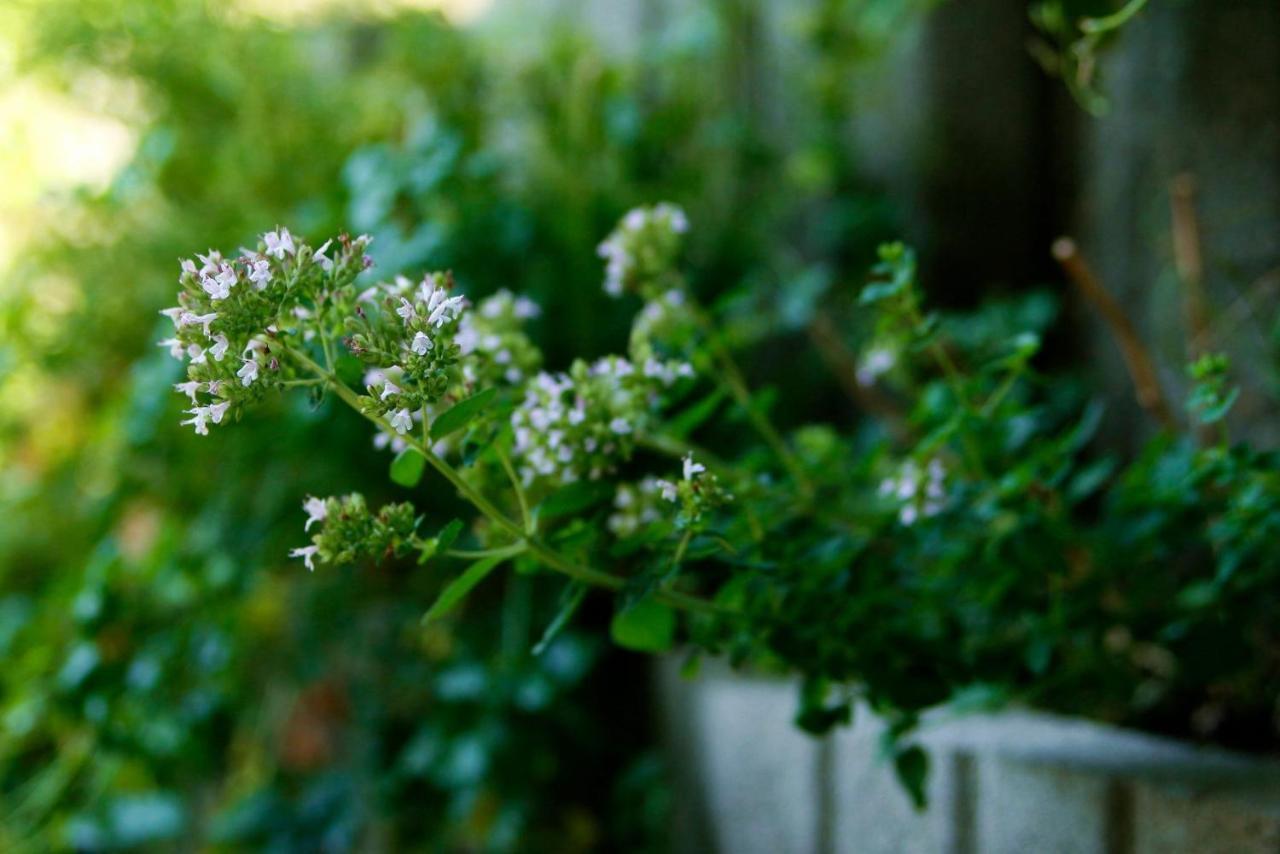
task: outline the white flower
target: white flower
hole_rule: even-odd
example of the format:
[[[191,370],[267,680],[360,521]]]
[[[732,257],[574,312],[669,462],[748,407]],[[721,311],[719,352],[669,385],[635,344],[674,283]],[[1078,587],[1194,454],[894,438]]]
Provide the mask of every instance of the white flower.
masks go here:
[[[461,295],[441,300],[434,308],[429,304],[428,308],[430,312],[427,322],[439,328],[459,315],[463,307],[464,299]],[[432,301],[436,300],[437,296],[441,296],[445,293],[441,288],[432,293]]]
[[[332,271],[335,263],[324,254],[332,243],[332,239],[325,242],[320,248],[313,253],[311,260],[321,266],[321,268],[327,272]]]
[[[408,447],[408,443],[402,438],[393,434],[384,431],[380,431],[373,437],[373,442],[375,449],[381,450],[388,449],[397,454],[404,450]]]
[[[660,489],[661,496],[664,500],[675,503],[678,499],[678,488],[675,484],[665,480],[658,480],[657,484]]]
[[[287,228],[280,228],[279,231],[268,232],[262,236],[266,246],[266,254],[282,259],[287,254],[293,255],[296,251],[292,235]]]
[[[621,417],[614,417],[609,423],[609,429],[616,434],[623,435],[630,433],[632,430],[631,424]]]
[[[179,422],[183,425],[193,425],[197,435],[208,435],[208,428],[207,423],[210,414],[208,407],[197,407],[186,411],[192,418]]]
[[[856,371],[856,376],[859,383],[864,386],[870,386],[880,377],[892,369],[896,361],[895,353],[887,348],[879,347],[869,351]]]
[[[218,250],[210,249],[207,255],[201,255],[197,252],[197,256],[203,265],[198,272],[202,275],[211,275],[218,271],[223,261],[223,257]]]
[[[207,350],[213,357],[215,361],[221,361],[229,348],[229,342],[224,333],[219,333],[213,337],[214,345]]]
[[[417,317],[416,311],[413,305],[408,299],[401,297],[401,304],[394,312],[405,321],[406,325]]]
[[[945,509],[947,496],[945,488],[946,466],[940,458],[935,457],[930,459],[924,470],[913,460],[905,461],[896,477],[887,478],[879,485],[879,494],[883,497],[893,497],[902,502],[898,515],[899,522],[905,526],[913,525],[921,516],[930,517],[937,515]]]
[[[158,312],[172,320],[176,328],[180,328],[182,324],[181,318],[186,314],[190,314],[187,310],[179,306],[162,310]]]
[[[424,333],[420,331],[415,333],[410,348],[413,352],[419,355],[424,355],[434,347],[433,341]]]
[[[196,274],[196,268],[194,262],[190,259],[182,259],[180,262],[180,266],[183,273],[190,274]]]
[[[304,531],[309,531],[312,524],[318,521],[324,521],[327,514],[327,509],[326,502],[322,499],[312,496],[308,496],[303,503],[303,510],[308,515],[308,519],[304,527]]]
[[[204,364],[207,362],[205,349],[196,344],[192,344],[187,347],[187,355],[192,365],[199,365]]]
[[[687,217],[683,210],[677,207],[672,207],[669,212],[669,220],[672,231],[677,234],[685,234],[689,229],[689,222]]]
[[[184,312],[179,319],[178,326],[195,325],[199,325],[203,327],[203,331],[206,336],[210,336],[210,325],[218,316],[217,312],[212,312],[202,315],[198,315],[192,312]]]
[[[389,396],[401,393],[402,389],[389,380],[384,380],[383,388],[380,399],[385,401]]]
[[[407,433],[412,429],[413,421],[409,409],[403,408],[391,414],[389,421],[390,426],[399,434],[403,435]]]
[[[292,549],[289,554],[290,557],[301,557],[308,570],[315,571],[314,558],[320,548],[315,545],[305,546]]]
[[[257,290],[264,290],[271,278],[270,262],[265,258],[259,257],[249,263],[248,268],[248,278],[254,285]]]
[[[189,382],[179,383],[174,385],[175,390],[188,396],[193,404],[197,403],[196,395],[203,384],[199,381],[187,381]]]
[[[185,345],[179,340],[175,338],[169,338],[158,342],[157,346],[165,347],[169,348],[169,353],[173,358],[181,360],[184,356],[185,352]]]
[[[693,461],[691,453],[684,458],[682,468],[683,472],[683,476],[686,481],[692,480],[695,475],[700,474],[706,471],[705,465]]]
[[[207,275],[203,276],[200,283],[203,290],[209,294],[211,300],[219,300],[226,299],[230,294],[231,288],[238,282],[234,269],[228,265],[224,265],[216,274],[211,276]]]
[[[241,368],[237,371],[237,375],[241,380],[243,386],[249,386],[258,378],[259,372],[259,366],[255,359],[247,358]]]
[[[527,297],[521,296],[515,299],[513,305],[513,310],[516,317],[520,319],[530,319],[537,318],[541,313],[541,309],[539,305]]]
[[[231,404],[227,400],[213,404],[208,407],[210,420],[215,424],[220,424]]]

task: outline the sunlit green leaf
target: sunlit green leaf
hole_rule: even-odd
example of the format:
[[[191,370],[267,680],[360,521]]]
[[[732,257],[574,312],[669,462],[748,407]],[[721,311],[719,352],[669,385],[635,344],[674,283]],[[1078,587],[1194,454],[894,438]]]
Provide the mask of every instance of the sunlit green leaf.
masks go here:
[[[452,610],[459,602],[500,564],[508,558],[504,554],[481,559],[472,564],[460,575],[448,584],[438,598],[423,616],[422,622],[427,623],[442,617]]]
[[[656,653],[669,650],[673,644],[676,626],[676,617],[674,611],[650,597],[646,597],[617,612],[611,622],[611,636],[618,645],[631,650]]]
[[[398,485],[411,488],[419,483],[425,470],[426,459],[420,452],[413,448],[406,448],[397,455],[390,466],[390,479]]]
[[[497,394],[497,389],[491,387],[459,402],[435,418],[430,426],[430,434],[433,440],[438,440],[464,428],[485,411]]]

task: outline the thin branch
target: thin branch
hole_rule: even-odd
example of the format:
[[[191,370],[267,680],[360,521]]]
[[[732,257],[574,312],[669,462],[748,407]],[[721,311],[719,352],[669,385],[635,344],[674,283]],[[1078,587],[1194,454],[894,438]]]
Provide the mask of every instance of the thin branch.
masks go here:
[[[1149,0],[1131,0],[1126,5],[1116,12],[1108,16],[1082,18],[1079,23],[1080,30],[1089,35],[1097,36],[1121,28],[1131,20],[1148,4]]]
[[[795,482],[806,502],[811,501],[814,493],[814,486],[800,463],[771,422],[755,405],[745,378],[722,339],[712,319],[700,305],[689,299],[687,303],[690,313],[706,336],[709,349],[720,366],[721,380],[744,412],[756,431],[771,449]]]
[[[500,448],[496,448],[496,453],[516,496],[521,513],[521,518],[526,532],[530,534],[535,533],[535,527],[524,489],[507,455]]]
[[[1178,275],[1185,289],[1184,306],[1189,359],[1193,360],[1213,345],[1209,336],[1210,322],[1204,283],[1204,272],[1201,233],[1195,207],[1196,186],[1193,176],[1182,173],[1171,183],[1170,198],[1174,260]]]
[[[460,495],[496,526],[527,547],[528,552],[542,564],[576,581],[614,591],[622,590],[626,583],[625,579],[578,563],[558,553],[501,511],[482,493],[447,462],[433,452],[428,444],[407,433],[403,437],[408,444],[424,456],[428,464],[453,485]],[[368,420],[389,433],[394,431],[385,419],[362,410],[357,395],[335,375],[298,350],[292,348],[287,352],[301,364],[326,381],[341,400]],[[710,600],[672,590],[658,590],[653,596],[662,603],[687,610],[728,616],[737,614]]]
[[[873,384],[863,384],[858,377],[856,356],[846,345],[828,314],[818,312],[808,328],[808,334],[820,356],[849,399],[859,408],[880,419],[897,442],[904,443],[911,441],[911,435],[905,424],[903,413],[895,401]]]
[[[1160,386],[1152,358],[1140,338],[1132,322],[1121,306],[1099,281],[1073,240],[1064,236],[1055,241],[1051,252],[1068,277],[1100,315],[1109,328],[1119,347],[1134,386],[1138,403],[1164,427],[1172,429],[1177,426]]]

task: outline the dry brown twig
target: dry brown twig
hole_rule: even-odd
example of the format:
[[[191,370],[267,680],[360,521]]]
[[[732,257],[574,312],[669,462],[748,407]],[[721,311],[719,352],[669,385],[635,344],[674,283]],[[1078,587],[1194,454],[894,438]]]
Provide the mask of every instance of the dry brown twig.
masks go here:
[[[1121,306],[1100,282],[1072,239],[1063,236],[1053,243],[1052,254],[1071,281],[1100,315],[1116,340],[1133,383],[1137,400],[1144,410],[1167,428],[1174,428],[1176,424],[1160,385],[1153,360],[1130,319]]]
[[[862,410],[879,418],[897,442],[908,442],[911,437],[903,412],[894,400],[873,385],[864,385],[858,378],[856,357],[843,341],[835,325],[826,314],[818,312],[808,328],[809,336],[820,356],[849,399]]]
[[[1200,228],[1195,207],[1196,187],[1193,175],[1185,173],[1176,177],[1170,185],[1170,198],[1173,248],[1175,267],[1185,290],[1184,305],[1189,360],[1194,360],[1211,346],[1209,331],[1211,326],[1204,284],[1204,269]]]

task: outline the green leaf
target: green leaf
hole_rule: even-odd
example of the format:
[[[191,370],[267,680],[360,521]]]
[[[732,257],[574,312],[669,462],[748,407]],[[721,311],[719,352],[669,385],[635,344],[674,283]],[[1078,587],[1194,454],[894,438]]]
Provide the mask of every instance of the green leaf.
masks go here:
[[[420,452],[412,448],[406,448],[397,455],[390,466],[390,477],[393,482],[401,486],[410,488],[415,486],[420,482],[425,469],[426,459]]]
[[[802,685],[800,695],[800,708],[795,719],[795,724],[804,731],[814,735],[822,735],[836,726],[850,723],[852,716],[852,704],[847,700],[828,705],[827,701],[831,686],[827,679],[813,677],[805,680]]]
[[[423,624],[439,619],[449,612],[497,566],[508,558],[504,554],[481,559],[472,564],[460,575],[447,585],[435,602],[422,617]]]
[[[490,405],[497,394],[497,389],[491,387],[458,403],[435,418],[430,427],[430,435],[433,440],[439,440],[465,427]]]
[[[463,528],[463,522],[458,519],[454,519],[445,526],[437,536],[437,550],[441,552],[445,551],[451,547],[457,539]]]
[[[445,552],[453,545],[463,528],[463,524],[459,519],[454,519],[443,528],[437,536],[425,541],[417,563],[422,566],[435,557]]]
[[[541,655],[549,645],[559,634],[569,622],[585,597],[589,587],[583,584],[573,583],[567,588],[564,602],[559,611],[547,627],[538,643],[532,648],[532,654],[536,656]]]
[[[709,419],[717,410],[725,398],[727,393],[723,387],[718,387],[715,391],[698,402],[688,407],[675,416],[668,420],[666,432],[676,438],[684,439]]]
[[[548,519],[577,514],[612,497],[614,486],[604,481],[590,481],[582,480],[570,484],[554,492],[539,505],[537,514],[540,519]]]
[[[912,746],[898,751],[894,757],[894,769],[899,780],[907,791],[916,809],[923,810],[927,802],[925,789],[929,767],[928,756],[920,746]]]
[[[657,653],[669,650],[673,645],[676,626],[676,615],[670,608],[657,602],[651,597],[646,597],[616,613],[611,624],[611,637],[619,646],[636,651]]]
[[[1233,388],[1224,395],[1215,397],[1206,405],[1202,408],[1199,414],[1200,420],[1205,424],[1212,424],[1225,418],[1236,402],[1240,394],[1240,388]]]
[[[702,657],[698,652],[694,651],[685,660],[682,664],[679,671],[680,678],[686,680],[691,680],[696,679],[701,669]]]

